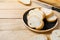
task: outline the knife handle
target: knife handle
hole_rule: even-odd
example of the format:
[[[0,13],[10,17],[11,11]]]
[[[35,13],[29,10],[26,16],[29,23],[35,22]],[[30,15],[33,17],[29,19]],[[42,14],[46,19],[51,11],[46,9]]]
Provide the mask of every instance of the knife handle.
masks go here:
[[[60,9],[53,7],[52,6],[52,10],[54,10],[60,12]]]

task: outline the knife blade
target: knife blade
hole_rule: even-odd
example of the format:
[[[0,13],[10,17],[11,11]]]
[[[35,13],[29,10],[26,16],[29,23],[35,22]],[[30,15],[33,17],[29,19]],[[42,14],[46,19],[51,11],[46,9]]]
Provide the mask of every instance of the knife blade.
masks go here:
[[[43,2],[33,1],[35,3],[41,6],[42,7],[43,7],[54,10],[60,12],[60,8],[55,7],[44,3]]]

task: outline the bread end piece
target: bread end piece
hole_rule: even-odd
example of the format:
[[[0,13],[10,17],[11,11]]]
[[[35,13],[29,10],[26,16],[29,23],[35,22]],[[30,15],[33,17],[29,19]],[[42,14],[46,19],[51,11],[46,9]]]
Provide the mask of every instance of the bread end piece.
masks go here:
[[[32,0],[19,0],[17,1],[25,5],[30,6],[32,2],[30,1]],[[25,1],[26,1],[26,2],[25,3]]]
[[[55,22],[57,20],[57,16],[54,15],[48,18],[47,19],[48,22]]]

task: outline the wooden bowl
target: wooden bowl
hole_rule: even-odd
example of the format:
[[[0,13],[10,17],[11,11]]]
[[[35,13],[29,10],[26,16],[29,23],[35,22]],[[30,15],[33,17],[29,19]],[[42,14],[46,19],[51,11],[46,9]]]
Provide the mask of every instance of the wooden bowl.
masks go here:
[[[35,32],[47,32],[52,30],[57,27],[58,23],[58,19],[54,22],[48,22],[45,18],[44,21],[44,25],[43,29],[39,30],[32,28],[28,26],[28,21],[27,23],[28,19],[27,21],[27,13],[28,15],[29,11],[35,9],[33,8],[29,10],[24,13],[23,18],[24,23],[27,25],[26,27],[31,30]]]

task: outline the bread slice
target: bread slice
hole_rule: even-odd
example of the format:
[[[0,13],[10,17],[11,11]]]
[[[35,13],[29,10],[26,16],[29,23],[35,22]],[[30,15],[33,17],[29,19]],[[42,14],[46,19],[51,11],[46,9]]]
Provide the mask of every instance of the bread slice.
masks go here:
[[[46,35],[42,34],[38,35],[36,35],[30,38],[32,39],[29,40],[48,40],[48,37]]]
[[[19,2],[26,5],[30,5],[31,4],[31,0],[18,0]]]
[[[39,22],[41,23],[40,26],[39,26],[35,28],[39,30],[42,29],[44,26],[44,22],[42,21]]]
[[[45,15],[44,12],[42,12],[40,8],[35,8],[34,10],[38,12],[40,12],[40,13],[45,19]]]
[[[50,36],[50,39],[53,40],[60,40],[60,30],[54,30]]]
[[[49,22],[53,22],[57,20],[57,17],[54,15],[50,16],[52,17],[47,18],[48,23]]]
[[[32,16],[33,15],[37,15],[35,16],[39,17],[40,20],[43,20],[44,19],[44,15],[42,11],[39,11],[39,9],[35,10],[31,10],[28,15],[27,18],[30,19],[28,18]]]
[[[31,28],[42,29],[44,25],[44,22],[42,20],[38,20],[40,19],[36,16],[31,16],[28,20],[28,24]]]
[[[43,11],[44,12],[46,17],[51,17],[49,16],[53,15],[53,11],[52,10],[47,8],[41,7],[41,11]]]

